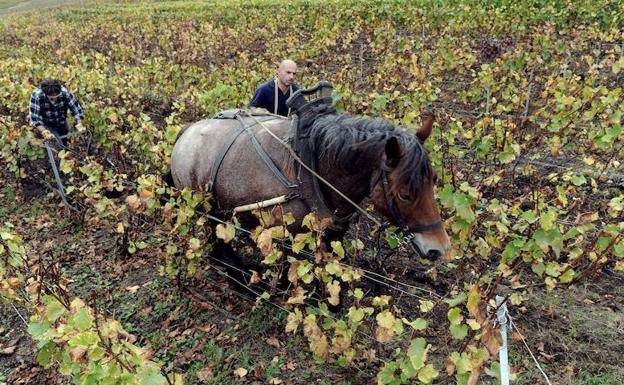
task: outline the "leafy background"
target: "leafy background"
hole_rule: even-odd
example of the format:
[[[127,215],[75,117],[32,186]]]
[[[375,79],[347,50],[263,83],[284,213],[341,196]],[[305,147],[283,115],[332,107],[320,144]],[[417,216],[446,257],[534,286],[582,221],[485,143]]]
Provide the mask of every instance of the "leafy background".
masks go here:
[[[614,1],[463,2],[238,1],[230,3],[185,1],[102,4],[47,10],[3,18],[0,27],[0,142],[2,158],[2,281],[3,314],[10,314],[0,334],[8,356],[0,381],[15,381],[33,376],[59,382],[68,375],[87,383],[132,373],[125,381],[182,381],[197,383],[307,382],[328,376],[328,383],[394,383],[495,381],[495,357],[488,354],[494,294],[507,296],[531,346],[560,383],[619,384],[623,377],[617,360],[622,332],[621,271],[624,267],[622,86],[623,52],[622,4]],[[361,219],[345,242],[313,264],[270,239],[291,237],[302,249],[314,252],[320,224],[310,220],[310,232],[299,236],[284,233],[269,217],[253,237],[260,248],[250,247],[247,235],[230,227],[217,228],[200,213],[210,202],[197,194],[173,192],[172,202],[163,205],[158,198],[166,192],[158,177],[166,168],[172,145],[181,126],[227,108],[245,106],[256,85],[274,75],[274,63],[287,56],[299,62],[300,83],[308,87],[321,78],[334,82],[336,106],[352,114],[383,117],[412,130],[419,125],[422,111],[435,111],[438,121],[427,147],[440,177],[437,194],[455,250],[443,264],[421,266],[393,243],[394,238]],[[27,124],[26,106],[32,89],[44,78],[61,78],[84,106],[90,135],[73,139],[74,151],[58,155],[68,195],[76,209],[66,216],[46,184],[52,182],[43,153]],[[282,271],[293,285],[286,295],[268,291],[264,298],[288,311],[238,298],[210,262],[209,234],[235,238],[236,250],[266,261],[262,279],[270,281]],[[335,319],[326,310],[307,306],[308,282],[323,282],[332,306],[341,295],[346,309]],[[534,383],[540,379],[516,335],[512,364],[519,383]],[[25,343],[24,328],[13,306],[32,316],[29,332],[39,346]],[[371,280],[377,273],[410,285],[391,288]],[[174,288],[174,281],[201,288],[202,298]],[[32,364],[35,359],[52,370],[40,371]],[[96,368],[111,361],[106,373]]]

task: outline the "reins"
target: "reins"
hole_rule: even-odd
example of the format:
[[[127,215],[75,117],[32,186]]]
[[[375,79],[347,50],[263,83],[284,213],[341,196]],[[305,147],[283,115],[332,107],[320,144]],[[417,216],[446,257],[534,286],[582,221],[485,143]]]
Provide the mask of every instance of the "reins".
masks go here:
[[[320,181],[322,182],[350,204],[374,223],[379,226],[383,225],[378,220],[343,193],[322,177],[314,170],[303,162],[303,161],[290,146],[274,133],[265,125],[261,122],[253,115],[248,111],[244,111],[246,114],[265,130],[284,147],[285,147],[292,157],[304,168]]]

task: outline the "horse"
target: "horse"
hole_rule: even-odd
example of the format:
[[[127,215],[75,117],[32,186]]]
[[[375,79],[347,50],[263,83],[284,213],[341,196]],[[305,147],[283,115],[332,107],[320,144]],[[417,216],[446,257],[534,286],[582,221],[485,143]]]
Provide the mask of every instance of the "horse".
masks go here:
[[[358,204],[370,196],[376,211],[400,228],[421,257],[434,260],[446,254],[452,248],[434,198],[435,174],[423,144],[432,131],[433,117],[428,118],[416,134],[409,133],[384,119],[370,119],[336,112],[331,106],[325,106],[306,118],[305,127],[301,127],[302,121],[270,114],[255,116],[245,110],[234,110],[227,118],[205,119],[189,125],[179,135],[171,152],[170,177],[176,187],[210,192],[219,211],[224,212],[255,202],[271,202],[279,195],[283,212],[292,214],[296,221],[287,227],[292,234],[301,229],[301,222],[308,213],[313,212],[319,216],[331,218],[334,226],[328,230],[332,239],[340,239],[345,233]]]

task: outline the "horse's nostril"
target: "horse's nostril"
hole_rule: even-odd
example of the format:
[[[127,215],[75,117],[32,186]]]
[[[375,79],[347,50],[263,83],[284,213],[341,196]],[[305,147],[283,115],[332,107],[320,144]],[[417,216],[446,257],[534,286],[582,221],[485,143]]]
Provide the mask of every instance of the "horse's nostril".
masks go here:
[[[438,250],[430,250],[427,254],[427,259],[431,261],[435,261],[442,255],[440,251]]]

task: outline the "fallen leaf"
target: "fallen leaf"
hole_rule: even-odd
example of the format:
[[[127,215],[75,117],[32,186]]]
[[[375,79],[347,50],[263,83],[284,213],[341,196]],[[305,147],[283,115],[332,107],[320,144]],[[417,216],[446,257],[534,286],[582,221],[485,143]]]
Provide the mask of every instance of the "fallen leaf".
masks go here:
[[[278,339],[274,336],[273,336],[266,339],[266,343],[271,346],[278,348],[280,348],[280,343]]]
[[[14,353],[17,348],[17,345],[15,345],[2,349],[0,349],[0,355],[9,355]]]
[[[197,329],[204,332],[208,333],[212,331],[214,329],[214,325],[208,324],[204,325],[196,326]]]
[[[213,372],[211,368],[207,367],[204,368],[196,372],[197,376],[197,377],[200,381],[205,382],[209,381],[213,379]]]
[[[248,370],[244,368],[240,367],[234,370],[234,374],[240,378],[242,378],[246,376],[248,372]]]
[[[252,275],[249,282],[251,284],[255,284],[259,282],[260,282],[260,278],[259,274],[255,271],[252,271]]]
[[[549,362],[551,362],[555,359],[555,355],[551,355],[543,352],[538,353],[546,360]]]
[[[270,385],[278,385],[283,383],[283,380],[279,379],[281,378],[274,377],[270,379],[269,382]]]
[[[126,287],[126,290],[130,292],[131,293],[136,293],[140,287],[139,285],[135,285],[135,286]]]

